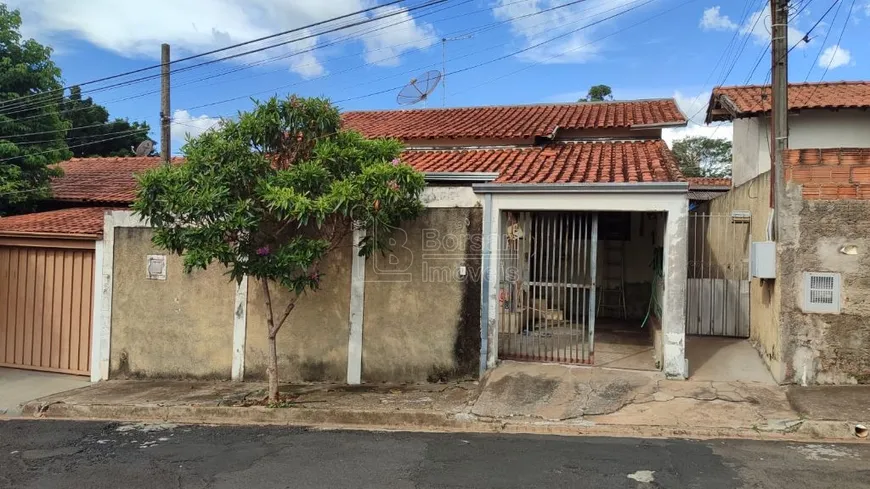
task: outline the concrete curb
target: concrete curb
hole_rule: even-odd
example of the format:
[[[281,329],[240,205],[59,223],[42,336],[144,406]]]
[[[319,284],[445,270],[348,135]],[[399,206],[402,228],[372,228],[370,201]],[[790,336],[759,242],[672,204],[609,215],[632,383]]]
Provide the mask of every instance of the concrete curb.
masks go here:
[[[131,422],[169,422],[183,424],[264,425],[294,426],[325,430],[338,429],[381,431],[498,433],[573,436],[596,436],[705,439],[724,438],[790,441],[862,441],[852,434],[850,424],[841,422],[804,422],[789,429],[764,431],[753,428],[715,427],[676,427],[672,426],[604,424],[581,420],[557,422],[527,419],[486,419],[467,414],[454,414],[432,411],[371,411],[339,409],[191,406],[69,404],[63,403],[45,404],[34,402],[23,405],[21,418],[116,421]]]

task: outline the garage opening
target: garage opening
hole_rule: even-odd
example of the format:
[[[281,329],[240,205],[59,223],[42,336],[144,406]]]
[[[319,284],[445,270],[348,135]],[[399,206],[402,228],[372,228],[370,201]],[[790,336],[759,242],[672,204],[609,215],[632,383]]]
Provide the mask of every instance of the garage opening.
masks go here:
[[[662,286],[664,213],[622,212],[541,212],[507,211],[503,213],[499,262],[499,357],[509,359],[581,364],[647,370],[660,369],[654,346],[656,331],[660,331]]]

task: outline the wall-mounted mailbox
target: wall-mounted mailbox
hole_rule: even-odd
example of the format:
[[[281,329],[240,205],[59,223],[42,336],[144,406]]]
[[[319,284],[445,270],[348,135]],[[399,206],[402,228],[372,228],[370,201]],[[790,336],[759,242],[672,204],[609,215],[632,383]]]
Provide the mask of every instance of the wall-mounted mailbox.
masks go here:
[[[752,277],[764,279],[776,279],[776,243],[773,241],[763,241],[761,242],[752,242],[751,247],[751,253],[750,272]]]

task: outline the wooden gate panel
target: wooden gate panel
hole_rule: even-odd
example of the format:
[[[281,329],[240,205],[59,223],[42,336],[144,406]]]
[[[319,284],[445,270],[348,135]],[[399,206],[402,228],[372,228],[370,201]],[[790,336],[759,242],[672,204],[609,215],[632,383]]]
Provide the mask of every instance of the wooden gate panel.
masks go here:
[[[4,308],[0,316],[0,366],[23,368],[84,375],[89,373],[93,289],[94,281],[94,251],[89,249],[74,248],[70,249],[4,245],[0,247],[0,307]]]

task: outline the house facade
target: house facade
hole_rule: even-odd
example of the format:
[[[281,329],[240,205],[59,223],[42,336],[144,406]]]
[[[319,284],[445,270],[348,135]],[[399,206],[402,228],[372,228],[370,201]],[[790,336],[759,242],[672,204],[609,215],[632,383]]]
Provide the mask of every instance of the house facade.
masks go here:
[[[686,119],[671,99],[617,102],[357,112],[343,114],[343,124],[370,137],[394,137],[406,144],[403,160],[426,175],[425,215],[395,231],[391,253],[363,260],[353,249],[359,234],[330,260],[319,291],[302,298],[278,338],[281,373],[286,381],[430,381],[480,374],[502,358],[658,370],[674,378],[687,377],[685,341],[688,185],[660,134],[663,128],[686,125]],[[218,267],[183,275],[179,258],[152,246],[153,229],[124,209],[135,198],[135,174],[160,164],[156,158],[94,158],[63,162],[64,175],[53,183],[55,198],[45,206],[63,214],[87,208],[106,215],[98,229],[91,230],[94,246],[89,373],[94,380],[123,377],[168,377],[254,379],[265,376],[266,352],[265,317],[259,290],[253,283],[232,284]],[[24,223],[38,220],[35,214],[19,217]]]
[[[751,214],[749,233],[756,255],[750,256],[751,282],[751,339],[777,381],[785,383],[870,383],[870,264],[867,260],[870,201],[870,82],[789,84],[789,147],[784,156],[785,200],[779,204],[779,216],[772,212],[769,139],[769,88],[750,87],[726,87],[714,89],[707,115],[707,121],[734,121],[734,190],[708,202],[713,212]],[[783,233],[775,235],[775,225],[780,225]]]
[[[870,96],[870,82],[855,82],[789,84],[789,149],[865,148],[870,146],[870,119],[867,112],[866,101]],[[729,121],[733,122],[733,139],[732,176],[734,185],[738,186],[770,170],[771,129],[769,112],[770,86],[743,86],[739,87],[721,87],[713,90],[706,122]]]

